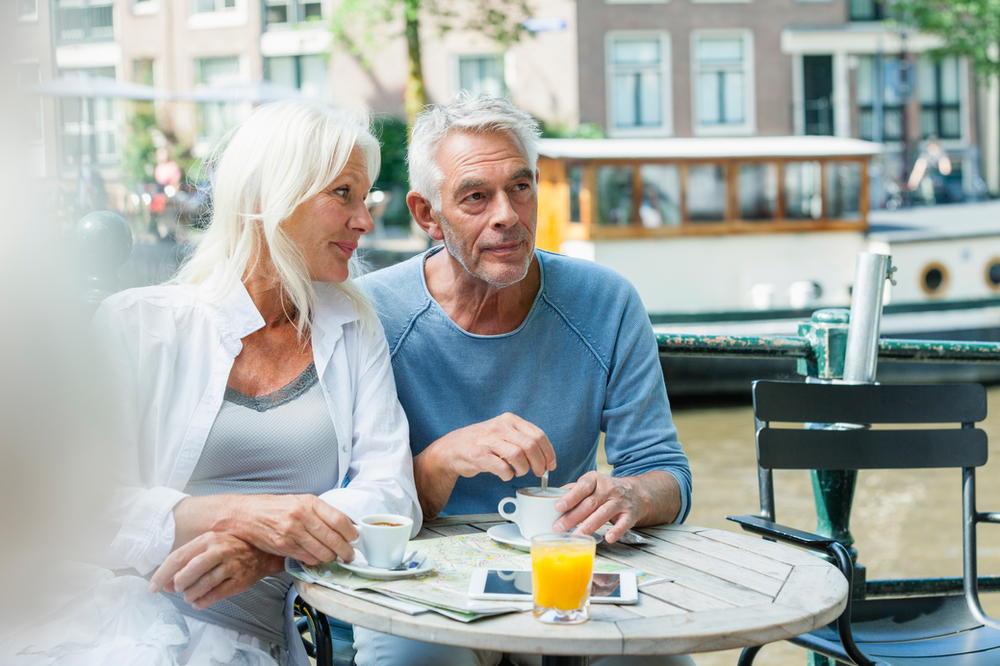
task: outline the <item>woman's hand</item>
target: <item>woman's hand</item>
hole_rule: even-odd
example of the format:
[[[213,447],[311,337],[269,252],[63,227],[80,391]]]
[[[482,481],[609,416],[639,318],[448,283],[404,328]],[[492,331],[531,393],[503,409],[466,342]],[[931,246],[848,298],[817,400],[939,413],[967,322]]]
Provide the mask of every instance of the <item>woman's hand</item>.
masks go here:
[[[255,583],[264,577],[284,570],[284,557],[266,553],[234,536],[222,533],[208,532],[192,540],[171,553],[150,580],[149,591],[156,594],[162,589],[169,593],[182,592],[185,600],[197,610],[201,610],[227,597],[247,590]]]
[[[237,521],[244,526],[237,535],[264,552],[293,558],[310,565],[334,561],[339,557],[349,563],[354,557],[354,549],[348,543],[358,538],[358,533],[350,518],[314,495],[254,495],[241,497],[237,510]]]
[[[174,546],[177,551],[186,544],[209,532],[229,534],[267,553],[284,557],[291,557],[311,565],[333,561],[339,557],[347,563],[353,559],[354,552],[349,543],[357,538],[357,531],[351,519],[316,496],[304,494],[300,495],[216,495],[186,498],[173,507],[176,529]]]

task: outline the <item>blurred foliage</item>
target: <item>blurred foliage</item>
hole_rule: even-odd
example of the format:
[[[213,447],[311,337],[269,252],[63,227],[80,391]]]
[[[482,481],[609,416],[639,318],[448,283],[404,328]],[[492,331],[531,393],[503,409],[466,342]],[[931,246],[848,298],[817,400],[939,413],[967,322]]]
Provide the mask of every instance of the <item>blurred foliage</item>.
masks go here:
[[[602,128],[598,125],[594,123],[582,123],[572,129],[568,124],[559,122],[548,122],[544,120],[539,120],[539,122],[543,138],[575,138],[598,139],[606,138]]]
[[[128,120],[128,134],[122,148],[121,177],[125,185],[132,190],[140,189],[142,184],[153,182],[153,173],[156,163],[156,148],[153,138],[153,131],[156,127],[155,109],[151,102],[143,101],[132,102],[134,108]]]
[[[533,15],[527,0],[343,0],[332,16],[331,27],[334,40],[358,58],[369,74],[373,75],[370,55],[383,51],[387,42],[400,36],[405,37],[407,43],[408,81],[405,96],[406,121],[411,124],[415,116],[427,102],[422,70],[421,21],[433,28],[438,39],[451,30],[465,30],[479,32],[503,48],[517,42],[526,34],[530,34],[523,25],[524,20]]]
[[[407,122],[403,119],[385,115],[376,117],[373,122],[373,132],[382,145],[382,159],[380,172],[372,190],[381,190],[390,198],[383,215],[383,222],[388,226],[396,226],[408,228],[410,223],[410,215],[405,201],[405,197],[409,189],[406,158],[408,133]]]
[[[930,53],[937,56],[952,55],[968,57],[978,75],[988,79],[1000,76],[1000,0],[897,0],[890,8],[895,21],[901,27],[916,27],[922,32],[936,35],[943,39],[944,45]]]
[[[382,146],[381,153],[382,157],[381,168],[377,181],[374,185],[375,189],[386,189],[387,184],[396,183],[404,185],[408,185],[408,174],[406,161],[408,129],[405,120],[391,116],[377,116],[373,123],[373,133],[379,140]]]

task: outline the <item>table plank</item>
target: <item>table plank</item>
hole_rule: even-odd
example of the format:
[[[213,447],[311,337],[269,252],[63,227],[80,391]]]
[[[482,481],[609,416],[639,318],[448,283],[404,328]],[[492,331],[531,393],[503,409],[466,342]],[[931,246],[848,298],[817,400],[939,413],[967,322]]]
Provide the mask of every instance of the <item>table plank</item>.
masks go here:
[[[655,539],[656,555],[697,570],[773,598],[780,591],[785,577],[777,578],[759,573],[741,564],[734,564],[731,559],[727,560],[708,554],[702,550],[693,550],[669,540]],[[720,543],[716,549],[720,550],[732,548]],[[704,537],[695,537],[703,541]]]
[[[747,550],[736,545],[717,540],[701,534],[671,530],[668,537],[674,543],[754,571],[763,575],[782,580],[787,577],[793,565],[782,562]],[[664,538],[661,531],[654,539]]]

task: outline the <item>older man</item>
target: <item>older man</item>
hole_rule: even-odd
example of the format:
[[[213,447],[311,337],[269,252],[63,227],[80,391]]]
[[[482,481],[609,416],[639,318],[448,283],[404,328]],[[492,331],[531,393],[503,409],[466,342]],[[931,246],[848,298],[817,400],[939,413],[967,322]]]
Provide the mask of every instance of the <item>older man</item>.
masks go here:
[[[413,127],[408,158],[412,186],[406,201],[415,220],[434,239],[445,243],[411,260],[371,275],[366,280],[386,330],[399,397],[409,420],[418,496],[425,516],[495,512],[499,500],[523,486],[538,486],[538,476],[550,469],[550,484],[570,488],[556,509],[568,512],[553,526],[558,532],[574,528],[589,533],[611,521],[605,539],[616,542],[629,527],[682,521],[687,514],[691,491],[690,470],[673,425],[651,326],[637,292],[622,276],[597,264],[536,250],[537,182],[537,122],[504,99],[483,95],[426,110]],[[501,655],[407,641],[357,629],[358,664],[496,663]],[[613,477],[596,472],[596,452],[602,432]]]

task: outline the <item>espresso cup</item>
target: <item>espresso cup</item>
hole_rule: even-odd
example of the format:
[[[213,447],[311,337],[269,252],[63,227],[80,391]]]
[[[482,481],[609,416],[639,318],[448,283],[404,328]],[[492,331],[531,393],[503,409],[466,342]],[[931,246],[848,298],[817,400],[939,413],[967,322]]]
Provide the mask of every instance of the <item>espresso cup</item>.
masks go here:
[[[523,537],[528,540],[539,534],[553,533],[553,525],[564,513],[556,510],[556,504],[566,491],[559,488],[550,488],[544,491],[539,487],[517,489],[515,497],[507,497],[500,501],[498,508],[500,514],[517,525]],[[511,503],[515,504],[515,511],[507,512],[504,507]]]
[[[363,518],[356,526],[359,538],[349,543],[353,548],[363,554],[366,561],[373,567],[387,569],[400,564],[403,560],[413,524],[411,518],[392,514],[373,514]]]

